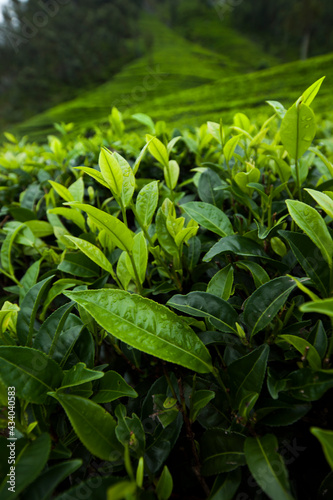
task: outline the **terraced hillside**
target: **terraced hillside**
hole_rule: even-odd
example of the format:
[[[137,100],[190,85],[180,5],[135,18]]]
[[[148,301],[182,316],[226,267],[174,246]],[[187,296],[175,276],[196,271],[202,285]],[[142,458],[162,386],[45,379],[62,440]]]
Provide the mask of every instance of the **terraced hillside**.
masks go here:
[[[215,52],[187,40],[154,17],[145,15],[141,20],[142,29],[151,45],[151,55],[142,57],[125,67],[109,82],[99,87],[95,90],[84,94],[73,101],[66,102],[32,118],[16,128],[17,133],[33,135],[52,131],[54,122],[74,122],[80,125],[87,125],[105,119],[110,112],[110,108],[114,105],[129,115],[131,108],[149,110],[154,99],[171,98],[187,90],[213,84],[217,81],[257,69],[258,61],[266,56],[259,47],[233,31],[232,38],[228,27],[225,38],[225,49],[222,53],[221,48]],[[237,60],[231,53],[232,44],[241,45],[243,54],[247,49],[247,55],[246,59]],[[275,59],[270,59],[271,64],[275,63]],[[138,46],[142,45],[142,41],[138,41]]]
[[[202,86],[155,99],[146,104],[145,111],[155,120],[162,118],[173,126],[184,125],[195,125],[211,119],[218,121],[222,116],[224,120],[229,120],[234,113],[241,110],[250,116],[270,113],[266,100],[274,100],[281,101],[287,108],[299,97],[300,87],[305,89],[322,76],[327,76],[316,100],[315,106],[317,113],[332,112],[333,102],[332,90],[333,80],[333,54],[312,58],[306,61],[293,62],[249,74],[224,78]],[[140,110],[140,106],[136,105],[129,108],[128,113],[136,113]]]

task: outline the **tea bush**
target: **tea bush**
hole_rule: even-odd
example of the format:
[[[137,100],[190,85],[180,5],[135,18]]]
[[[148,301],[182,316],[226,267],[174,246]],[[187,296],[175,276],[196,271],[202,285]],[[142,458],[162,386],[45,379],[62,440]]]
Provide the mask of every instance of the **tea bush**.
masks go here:
[[[120,112],[113,108],[107,130],[95,127],[93,132],[74,133],[71,125],[57,124],[58,137],[49,135],[47,144],[30,143],[8,133],[0,152],[1,240],[0,364],[1,438],[1,499],[164,499],[168,498],[225,500],[330,498],[333,492],[333,437],[331,423],[333,283],[333,152],[330,123],[322,121],[317,132],[311,104],[322,84],[322,78],[307,89],[289,110],[272,100],[273,115],[262,124],[254,123],[243,113],[236,113],[231,124],[209,122],[198,128],[171,132],[163,121],[155,123],[144,113],[135,116],[149,131],[145,137],[127,130]]]

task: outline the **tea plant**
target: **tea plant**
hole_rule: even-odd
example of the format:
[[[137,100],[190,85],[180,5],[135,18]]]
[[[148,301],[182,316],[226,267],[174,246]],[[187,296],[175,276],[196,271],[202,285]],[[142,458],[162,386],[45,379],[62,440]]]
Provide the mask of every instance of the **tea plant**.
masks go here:
[[[332,366],[333,270],[333,177],[332,152],[323,126],[316,138],[315,118],[311,105],[322,84],[323,78],[308,88],[288,111],[280,103],[269,101],[275,114],[259,126],[243,113],[236,114],[232,124],[209,122],[199,128],[171,134],[163,122],[155,123],[145,115],[136,116],[150,131],[145,138],[126,131],[121,113],[113,109],[107,134],[97,127],[93,136],[74,135],[70,126],[57,125],[62,138],[50,137],[47,145],[32,144],[9,135],[0,153],[2,184],[1,263],[0,362],[2,418],[0,498],[56,498],[60,500],[77,498],[130,499],[207,498],[216,500],[328,498],[332,491],[332,438],[329,398],[333,382]],[[14,470],[10,469],[8,437],[15,437]]]

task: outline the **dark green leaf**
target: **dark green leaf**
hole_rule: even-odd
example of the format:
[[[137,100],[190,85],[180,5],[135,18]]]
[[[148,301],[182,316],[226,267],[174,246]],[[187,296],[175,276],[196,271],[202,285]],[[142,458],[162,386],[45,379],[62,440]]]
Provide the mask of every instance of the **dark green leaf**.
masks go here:
[[[94,401],[97,403],[107,403],[117,399],[125,396],[129,397],[136,398],[138,395],[134,389],[126,383],[126,382],[116,371],[110,371],[105,374],[103,378],[99,383],[97,392],[92,399]]]
[[[269,353],[269,349],[268,345],[262,345],[253,351],[230,364],[228,368],[228,373],[231,386],[234,403],[234,408],[237,409],[241,403],[242,399],[250,393],[256,393],[260,394],[266,371],[267,362]]]
[[[115,435],[116,422],[108,412],[100,406],[93,402],[82,397],[60,393],[50,393],[63,407],[77,435],[86,448],[94,455],[103,460],[111,461],[119,458],[119,443]]]
[[[23,500],[47,500],[61,482],[74,472],[82,465],[82,459],[77,459],[59,463],[50,467],[38,477],[36,481],[34,481],[23,495]]]
[[[244,320],[250,331],[251,337],[260,331],[264,329],[267,325],[271,323],[288,298],[293,289],[296,287],[295,281],[288,277],[281,276],[283,277],[276,278],[258,288],[250,297],[246,302],[244,313]]]
[[[48,286],[53,278],[53,275],[36,284],[29,290],[21,304],[21,308],[18,314],[17,323],[17,333],[19,341],[23,345],[31,345],[34,332],[34,323],[39,305]]]
[[[253,476],[258,484],[267,495],[273,500],[292,500],[293,498],[290,492],[290,488],[288,479],[288,475],[282,457],[277,453],[278,445],[277,438],[269,433],[261,438],[257,437],[253,438],[248,437],[245,442],[245,451],[246,461]]]
[[[13,500],[19,496],[27,487],[31,483],[37,478],[43,469],[47,462],[51,447],[51,441],[50,437],[47,433],[43,433],[36,438],[33,442],[27,444],[16,458],[15,467],[15,492],[8,490],[9,485],[7,483],[8,477],[5,478],[0,487],[0,496],[1,500]]]
[[[245,437],[243,435],[218,428],[206,430],[203,436],[201,444],[203,461],[202,459],[202,475],[213,475],[231,471],[246,463],[245,461],[244,448]]]
[[[51,391],[60,386],[63,375],[62,371],[57,363],[38,350],[26,347],[8,346],[0,346],[0,370],[1,378],[6,385],[11,386],[15,381],[16,392],[19,397],[27,401],[35,403],[44,403],[47,396],[47,392]]]
[[[231,223],[228,217],[219,209],[213,205],[208,203],[200,202],[191,202],[184,204],[181,206],[189,216],[199,224],[209,230],[223,237],[234,233]]]
[[[236,323],[238,316],[236,312],[230,304],[224,300],[216,296],[206,292],[191,292],[186,295],[175,295],[168,301],[168,305],[182,312],[197,317],[204,317],[209,318],[214,326],[223,332],[229,332],[233,333],[237,332],[236,327]]]
[[[329,275],[327,272],[327,263],[323,260],[319,250],[309,237],[304,234],[288,231],[281,231],[278,233],[287,240],[293,253],[304,270],[314,283],[323,296],[327,296],[329,284]]]

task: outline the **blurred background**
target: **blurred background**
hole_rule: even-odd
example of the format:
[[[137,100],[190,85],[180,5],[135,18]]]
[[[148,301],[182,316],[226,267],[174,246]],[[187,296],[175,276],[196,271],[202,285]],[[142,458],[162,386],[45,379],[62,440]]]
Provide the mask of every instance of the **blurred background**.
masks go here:
[[[332,32],[333,12],[333,0],[79,0],[0,0],[0,130],[12,128],[20,133],[36,133],[48,131],[55,122],[71,122],[82,125],[88,125],[106,119],[113,105],[129,116],[136,112],[145,112],[174,124],[193,124],[238,110],[262,109],[265,99],[293,99],[304,79],[304,88],[323,75],[327,77],[319,106],[323,112],[331,101],[329,90],[333,81],[333,36]]]

